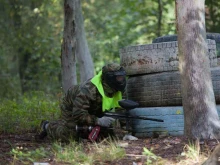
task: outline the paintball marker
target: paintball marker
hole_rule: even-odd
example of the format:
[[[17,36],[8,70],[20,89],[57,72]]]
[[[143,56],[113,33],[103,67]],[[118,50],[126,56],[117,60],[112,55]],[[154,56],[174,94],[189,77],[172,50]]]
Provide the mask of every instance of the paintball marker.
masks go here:
[[[126,110],[126,112],[122,113],[108,112],[104,113],[103,116],[112,117],[112,118],[121,119],[126,119],[126,130],[128,130],[129,125],[129,121],[130,119],[134,119],[149,120],[159,122],[164,122],[163,120],[159,119],[150,118],[142,116],[137,116],[131,115],[129,114],[129,110],[133,109],[139,106],[139,104],[138,103],[131,100],[121,100],[120,99],[119,104],[122,108]],[[112,130],[113,128],[104,127],[96,126],[76,126],[76,129],[77,133],[81,133],[83,132],[89,134],[89,135],[87,138],[91,141],[96,141],[100,132],[100,131],[107,130]]]
[[[120,106],[126,110],[126,112],[124,113],[120,113],[108,112],[104,113],[104,116],[106,116],[114,118],[122,119],[126,119],[126,130],[128,130],[129,126],[129,119],[134,119],[149,120],[159,122],[164,122],[163,120],[159,119],[149,118],[141,116],[139,116],[129,115],[129,110],[133,109],[138,107],[139,105],[138,103],[131,100],[127,100],[123,99],[125,100],[121,100],[118,102]]]
[[[134,119],[149,120],[159,122],[164,122],[164,121],[160,119],[148,118],[148,117],[129,115],[129,110],[133,109],[138,107],[139,105],[138,103],[131,100],[120,100],[119,103],[120,106],[126,110],[126,112],[125,113],[121,113],[109,112],[104,113],[104,116],[106,116],[114,118],[119,118],[130,119]]]

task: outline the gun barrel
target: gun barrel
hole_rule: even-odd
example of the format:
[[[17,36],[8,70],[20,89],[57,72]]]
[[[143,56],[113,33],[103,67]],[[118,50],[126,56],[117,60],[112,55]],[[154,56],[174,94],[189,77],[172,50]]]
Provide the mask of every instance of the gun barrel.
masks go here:
[[[116,118],[120,118],[131,119],[135,119],[148,120],[160,122],[165,122],[161,119],[158,119],[145,117],[141,116],[133,116],[122,114],[116,113],[106,112],[108,113],[104,113],[104,117],[105,116]]]

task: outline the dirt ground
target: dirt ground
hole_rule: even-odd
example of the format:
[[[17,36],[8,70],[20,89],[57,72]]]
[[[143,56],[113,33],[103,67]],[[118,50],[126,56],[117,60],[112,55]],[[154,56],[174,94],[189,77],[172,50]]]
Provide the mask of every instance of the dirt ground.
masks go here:
[[[190,142],[187,138],[178,136],[179,137],[166,137],[150,138],[146,138],[140,139],[136,141],[120,141],[124,147],[126,151],[126,157],[120,160],[113,162],[106,162],[106,164],[129,165],[133,165],[135,164],[140,165],[144,164],[146,158],[142,156],[143,146],[150,150],[151,149],[154,154],[163,158],[174,162],[174,163],[180,160],[180,155],[184,150],[184,146]],[[11,164],[13,160],[13,155],[9,154],[12,148],[16,148],[21,147],[26,148],[29,150],[34,150],[42,146],[47,147],[52,144],[48,141],[45,143],[37,143],[34,139],[34,133],[25,133],[20,135],[14,134],[0,134],[0,164],[4,165]],[[218,143],[218,140],[209,140],[204,142],[204,141],[200,143],[200,148],[202,152],[209,152],[213,150]],[[56,165],[52,158],[47,162],[52,165]]]

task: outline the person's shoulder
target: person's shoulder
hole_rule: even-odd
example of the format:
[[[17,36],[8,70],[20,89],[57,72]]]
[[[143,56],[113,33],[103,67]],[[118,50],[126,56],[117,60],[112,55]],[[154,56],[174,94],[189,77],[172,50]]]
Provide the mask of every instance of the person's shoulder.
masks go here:
[[[96,87],[91,81],[91,79],[88,79],[88,80],[81,84],[80,86],[81,90],[93,92],[96,91]]]

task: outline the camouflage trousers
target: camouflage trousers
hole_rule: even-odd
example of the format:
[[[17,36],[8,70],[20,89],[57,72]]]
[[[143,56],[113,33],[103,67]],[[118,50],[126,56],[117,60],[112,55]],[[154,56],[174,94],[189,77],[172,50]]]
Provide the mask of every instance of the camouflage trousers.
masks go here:
[[[48,126],[47,129],[47,135],[54,140],[58,141],[62,141],[67,142],[71,140],[75,140],[78,141],[80,137],[81,138],[87,138],[89,134],[90,133],[86,131],[84,132],[78,131],[77,133],[76,128],[76,122],[74,122],[74,119],[71,114],[71,111],[67,111],[63,108],[61,108],[61,116],[59,120],[54,121],[50,121]],[[103,137],[107,137],[109,134],[113,136],[115,134],[113,130],[111,129],[107,130],[102,132],[101,130],[100,135],[101,137],[103,133]],[[115,128],[117,124],[115,122],[113,125],[114,129]],[[116,121],[118,121],[117,119]]]
[[[72,121],[65,120],[63,119],[59,119],[61,120],[54,121],[50,121],[47,130],[47,135],[54,140],[58,141],[62,141],[67,142],[71,140],[79,140],[77,138],[76,128],[76,124]]]

